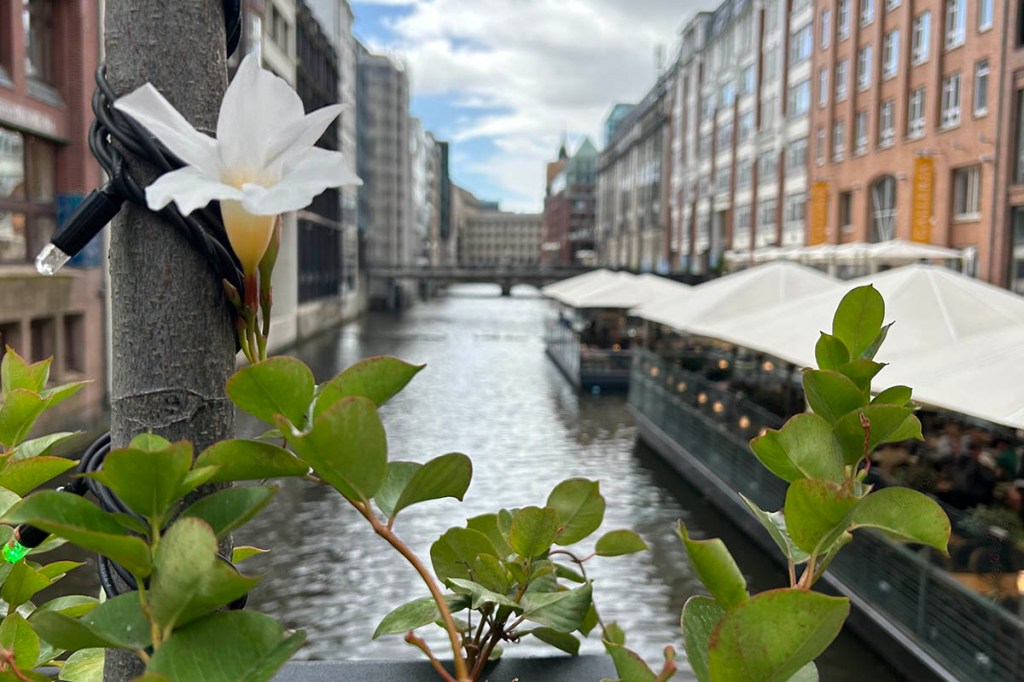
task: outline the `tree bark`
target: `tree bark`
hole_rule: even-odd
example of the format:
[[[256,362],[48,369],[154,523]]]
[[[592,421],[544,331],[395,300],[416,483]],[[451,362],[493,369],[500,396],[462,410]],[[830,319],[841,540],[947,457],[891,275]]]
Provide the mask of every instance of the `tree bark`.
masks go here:
[[[125,446],[138,433],[153,432],[172,440],[190,439],[197,453],[215,441],[234,436],[234,413],[225,393],[225,382],[235,363],[235,340],[230,311],[220,284],[206,260],[173,227],[147,211],[128,203],[113,222],[110,245],[112,347],[111,428],[113,447]],[[124,94],[149,81],[198,129],[211,134],[215,129],[218,110],[226,84],[225,31],[221,0],[106,0],[105,43],[108,81],[116,93]],[[132,654],[108,650],[104,672],[105,682],[124,682],[140,674],[143,668]],[[157,173],[145,163],[132,162],[132,170],[140,180],[151,181]]]

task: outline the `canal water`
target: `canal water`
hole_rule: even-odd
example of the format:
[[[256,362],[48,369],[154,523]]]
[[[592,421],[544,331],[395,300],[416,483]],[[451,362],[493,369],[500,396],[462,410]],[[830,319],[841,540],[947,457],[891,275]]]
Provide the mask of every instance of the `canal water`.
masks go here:
[[[463,503],[447,500],[414,506],[401,514],[395,529],[428,562],[430,545],[442,532],[472,516],[505,508],[543,504],[553,485],[568,477],[598,479],[608,505],[602,530],[629,528],[643,535],[652,550],[638,555],[593,560],[587,564],[595,583],[595,599],[605,621],[618,621],[628,633],[628,644],[650,661],[657,661],[668,643],[683,651],[678,617],[686,597],[701,591],[673,529],[681,518],[694,536],[723,537],[755,590],[782,586],[786,580],[778,566],[722,519],[712,505],[637,440],[623,395],[578,395],[545,356],[542,339],[548,305],[533,288],[515,289],[512,298],[500,298],[496,286],[466,285],[397,315],[375,314],[294,348],[290,353],[309,364],[320,382],[363,357],[385,354],[428,365],[405,390],[382,409],[391,458],[422,461],[453,450],[468,454],[474,462],[474,480]],[[416,658],[421,654],[395,636],[370,641],[375,626],[394,606],[428,595],[415,573],[341,498],[324,488],[293,481],[284,485],[268,509],[235,536],[236,544],[252,544],[273,550],[246,564],[266,577],[250,597],[250,605],[308,632],[308,643],[298,654],[305,659]],[[854,636],[844,633],[820,662],[821,680],[899,680],[895,674]],[[511,655],[537,655],[555,651],[537,643],[524,642],[509,649]],[[583,643],[582,652],[603,652],[595,635]],[[255,435],[261,425],[241,420],[240,431]],[[445,641],[438,635],[428,641],[444,657]]]

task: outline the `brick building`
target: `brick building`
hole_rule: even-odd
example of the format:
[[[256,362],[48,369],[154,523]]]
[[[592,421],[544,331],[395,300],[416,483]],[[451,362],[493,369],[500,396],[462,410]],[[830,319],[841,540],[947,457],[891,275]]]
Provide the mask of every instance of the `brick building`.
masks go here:
[[[571,157],[566,154],[564,144],[560,151],[559,160],[548,164],[548,177],[544,207],[544,235],[542,249],[542,263],[548,265],[565,266],[590,263],[594,254],[596,175],[599,153],[588,137],[584,139]]]
[[[97,0],[6,0],[0,3],[0,333],[4,342],[32,360],[55,356],[50,378],[55,383],[88,378],[94,382],[66,405],[66,413],[75,415],[78,424],[89,425],[101,411],[106,390],[103,300],[102,250],[98,240],[55,277],[37,275],[31,263],[59,224],[86,194],[100,185],[100,170],[87,149],[87,135],[92,119],[90,104],[99,51],[100,20]]]

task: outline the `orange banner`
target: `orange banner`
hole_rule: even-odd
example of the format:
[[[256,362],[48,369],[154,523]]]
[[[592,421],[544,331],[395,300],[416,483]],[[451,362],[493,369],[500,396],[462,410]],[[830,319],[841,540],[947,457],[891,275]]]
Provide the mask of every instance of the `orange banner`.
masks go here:
[[[816,182],[812,184],[810,195],[810,204],[808,212],[809,221],[808,238],[808,245],[812,246],[827,243],[828,207],[828,182]]]
[[[927,157],[917,157],[915,161],[913,185],[911,235],[911,241],[921,243],[930,243],[931,229],[934,213],[934,205],[933,201],[935,166],[934,159]]]

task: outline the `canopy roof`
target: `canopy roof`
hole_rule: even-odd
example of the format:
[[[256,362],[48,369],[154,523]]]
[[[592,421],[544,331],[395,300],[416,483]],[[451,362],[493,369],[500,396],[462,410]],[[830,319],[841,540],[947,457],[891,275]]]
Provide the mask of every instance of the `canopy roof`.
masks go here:
[[[555,298],[562,293],[570,291],[578,287],[597,286],[603,286],[616,278],[616,273],[607,269],[602,268],[579,275],[544,286],[541,291],[547,296]]]
[[[592,280],[582,286],[556,292],[552,297],[573,308],[595,308],[628,309],[658,298],[687,296],[692,288],[688,285],[655,275],[646,274],[637,276],[629,273],[613,273],[615,277],[600,281]]]
[[[691,289],[688,296],[677,297],[672,300],[656,299],[632,309],[630,314],[684,331],[690,331],[692,326],[757,311],[818,292],[840,289],[843,285],[837,280],[809,267],[786,261],[779,261],[758,266],[703,283]]]
[[[753,260],[758,263],[782,260],[789,260],[807,263],[821,263],[883,265],[901,265],[922,260],[947,259],[963,259],[963,251],[930,244],[918,243],[900,239],[894,239],[877,243],[859,242],[852,242],[839,245],[825,244],[807,247],[773,247],[758,249],[753,253]],[[751,254],[748,250],[726,252],[725,257],[730,262],[742,262],[751,260]]]

